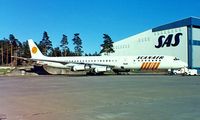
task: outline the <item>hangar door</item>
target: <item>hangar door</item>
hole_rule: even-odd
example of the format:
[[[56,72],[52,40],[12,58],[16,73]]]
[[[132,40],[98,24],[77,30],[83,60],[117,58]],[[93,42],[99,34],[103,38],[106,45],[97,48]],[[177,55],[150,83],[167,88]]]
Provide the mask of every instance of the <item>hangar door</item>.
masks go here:
[[[194,28],[193,26],[192,31],[192,41],[193,39],[192,44],[192,68],[200,68],[200,28]]]

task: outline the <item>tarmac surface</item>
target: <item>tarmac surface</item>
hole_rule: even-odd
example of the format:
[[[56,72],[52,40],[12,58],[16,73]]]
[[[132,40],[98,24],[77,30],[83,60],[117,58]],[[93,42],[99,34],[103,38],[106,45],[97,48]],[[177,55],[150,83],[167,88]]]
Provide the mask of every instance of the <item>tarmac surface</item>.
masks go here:
[[[118,75],[114,76],[107,76],[29,76],[7,77],[0,76],[0,120],[200,120],[200,76],[177,76],[155,75],[126,75],[122,76]]]

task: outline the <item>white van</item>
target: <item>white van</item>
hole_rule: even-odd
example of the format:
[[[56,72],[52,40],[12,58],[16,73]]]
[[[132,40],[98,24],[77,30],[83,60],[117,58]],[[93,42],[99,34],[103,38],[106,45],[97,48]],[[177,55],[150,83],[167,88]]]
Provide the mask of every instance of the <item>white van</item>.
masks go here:
[[[173,70],[172,74],[173,73],[175,75],[180,74],[185,75],[189,75],[193,76],[194,75],[198,75],[198,73],[196,69],[192,69],[182,68],[183,69]]]
[[[187,69],[187,71],[185,71],[185,75],[198,75],[197,70],[195,69]]]

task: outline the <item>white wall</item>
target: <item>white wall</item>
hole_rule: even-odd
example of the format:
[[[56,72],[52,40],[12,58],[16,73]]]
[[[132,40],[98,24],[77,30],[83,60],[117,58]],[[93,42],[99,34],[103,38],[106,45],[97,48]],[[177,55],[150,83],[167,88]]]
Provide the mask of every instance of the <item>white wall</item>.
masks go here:
[[[193,59],[192,57],[192,63],[193,65],[191,66],[195,67],[199,67],[200,65],[200,46],[194,45],[192,47],[192,55]],[[200,29],[198,28],[193,28],[192,31],[192,39],[196,41],[200,41]]]
[[[200,46],[193,46],[193,60],[192,58],[193,62],[192,61],[193,65],[191,66],[195,67],[199,67],[200,65],[200,53],[199,55],[200,50]]]
[[[192,36],[193,40],[197,40],[200,41],[200,29],[198,28],[193,28],[192,31]]]
[[[187,36],[187,27],[182,27],[180,28],[172,29],[156,32],[152,32],[152,30],[148,30],[144,32],[127,38],[120,41],[114,43],[114,47],[115,53],[111,54],[113,55],[118,56],[124,56],[131,55],[129,56],[140,55],[166,55],[175,56],[186,62],[188,62],[188,55]],[[156,48],[155,45],[158,45],[158,38],[163,35],[165,36],[165,40],[166,39],[168,35],[173,34],[172,45],[174,42],[174,37],[177,33],[181,33],[184,35],[180,36],[180,43],[178,46],[174,47],[173,46],[167,47],[165,46],[160,48]],[[164,43],[164,40],[163,41]]]

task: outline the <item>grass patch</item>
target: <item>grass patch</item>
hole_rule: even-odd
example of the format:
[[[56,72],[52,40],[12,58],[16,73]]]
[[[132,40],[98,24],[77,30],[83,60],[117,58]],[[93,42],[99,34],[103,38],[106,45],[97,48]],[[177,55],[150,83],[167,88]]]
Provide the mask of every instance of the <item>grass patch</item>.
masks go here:
[[[0,69],[0,75],[3,75],[11,71],[10,69]]]

